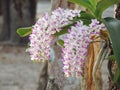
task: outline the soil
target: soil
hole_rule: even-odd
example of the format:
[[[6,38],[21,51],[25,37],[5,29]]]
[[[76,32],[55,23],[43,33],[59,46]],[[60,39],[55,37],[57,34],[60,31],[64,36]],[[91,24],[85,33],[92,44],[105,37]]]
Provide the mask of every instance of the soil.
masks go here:
[[[0,90],[36,90],[39,76],[40,64],[41,63],[35,63],[30,60],[28,53],[25,52],[25,47],[17,46],[0,45]]]

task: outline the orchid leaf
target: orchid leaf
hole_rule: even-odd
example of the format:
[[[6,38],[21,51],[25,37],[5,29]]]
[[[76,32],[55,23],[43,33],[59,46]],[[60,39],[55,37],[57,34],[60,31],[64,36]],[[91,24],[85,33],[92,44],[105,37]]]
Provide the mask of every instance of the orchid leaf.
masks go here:
[[[91,20],[89,19],[94,19],[95,17],[91,14],[84,11],[81,11],[80,16],[81,14],[80,18],[88,19]]]
[[[68,29],[72,26],[76,24],[77,23],[73,23],[62,27],[62,30],[59,32],[57,32],[53,35],[56,37],[57,37],[64,34],[68,33]]]
[[[30,35],[32,32],[32,27],[26,27],[24,28],[18,28],[17,31],[18,35],[22,37],[24,37]]]
[[[96,7],[98,0],[89,0],[92,6],[96,9]]]
[[[119,69],[120,70],[120,24],[120,20],[116,20],[118,19],[107,17],[109,18],[105,18],[104,17],[103,22],[107,28],[108,32],[109,32],[111,41],[112,43],[113,51],[115,56],[115,60],[117,64],[118,70],[117,69],[116,75],[115,73],[114,81],[116,82],[120,81],[119,78],[120,80],[120,73]]]
[[[83,11],[79,14],[82,16],[78,17],[78,20],[82,20],[85,25],[89,25],[91,23],[91,19],[92,19],[96,18],[91,14]]]
[[[115,72],[114,78],[114,82],[120,85],[120,69],[116,69],[118,70]]]

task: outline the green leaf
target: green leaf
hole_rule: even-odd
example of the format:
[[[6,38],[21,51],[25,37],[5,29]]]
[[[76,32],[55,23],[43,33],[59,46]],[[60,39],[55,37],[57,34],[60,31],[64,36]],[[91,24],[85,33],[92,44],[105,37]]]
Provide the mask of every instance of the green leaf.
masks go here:
[[[81,11],[80,15],[82,15],[78,18],[83,19],[89,19],[90,20],[95,18],[93,15],[84,11]]]
[[[96,9],[96,7],[98,0],[89,0],[93,7]]]
[[[66,33],[68,33],[68,29],[72,26],[76,24],[76,22],[71,24],[70,24],[62,27],[62,30],[59,32],[57,32],[53,35],[56,37],[62,35]]]
[[[84,7],[87,8],[93,14],[95,12],[95,7],[93,5],[95,4],[91,4],[91,2],[94,0],[91,0],[91,2],[89,0],[67,0],[71,2],[79,5]],[[95,1],[95,0],[94,1]]]
[[[120,2],[120,0],[102,0],[99,2],[98,3],[96,7],[95,14],[96,18],[101,19],[102,15],[104,11],[105,10],[112,5],[113,5]]]
[[[119,86],[120,84],[120,69],[116,69],[118,70],[115,72],[114,78],[114,82],[118,84]]]
[[[23,37],[27,36],[32,33],[32,27],[27,27],[23,28],[18,28],[17,30],[18,36],[19,34],[22,38]]]
[[[83,11],[80,13],[82,15],[79,17],[78,18],[76,21],[81,20],[83,21],[85,25],[89,25],[91,23],[91,19],[94,19],[95,17],[93,15]]]
[[[110,35],[110,38],[112,42],[113,51],[115,56],[115,58],[117,65],[117,66],[120,71],[120,20],[118,20],[113,18],[107,17],[109,18],[104,18],[103,21],[104,25],[105,24]],[[118,77],[114,77],[117,78],[119,78],[120,76]],[[115,79],[116,81],[114,82],[117,82],[117,80]],[[116,75],[117,76],[118,76],[118,74]],[[120,74],[119,74],[119,75],[120,75]]]
[[[60,39],[59,39],[57,43],[59,46],[63,47],[64,45],[64,41]]]

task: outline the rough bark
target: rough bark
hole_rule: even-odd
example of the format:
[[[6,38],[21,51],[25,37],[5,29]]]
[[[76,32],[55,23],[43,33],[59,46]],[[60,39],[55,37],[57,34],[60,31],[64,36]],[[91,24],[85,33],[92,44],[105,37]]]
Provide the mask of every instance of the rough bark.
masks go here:
[[[44,61],[46,62],[40,64],[42,65],[41,68],[39,78],[39,82],[38,85],[39,85],[37,89],[38,90],[46,90],[48,81],[48,61]]]
[[[34,24],[36,9],[36,1],[38,0],[2,0],[3,6],[2,4],[3,8],[3,14],[4,20],[3,29],[0,34],[1,34],[0,36],[0,40],[2,41],[9,40],[11,43],[16,44],[22,42],[26,42],[26,39],[22,39],[24,38],[20,39],[20,37],[17,35],[16,30],[17,28],[21,27],[25,27],[30,26]]]
[[[52,11],[59,7],[66,8],[67,8],[67,0],[51,0],[51,9]]]
[[[51,8],[52,11],[59,7],[66,9],[67,8],[73,9],[78,8],[78,6],[70,2],[67,2],[67,0],[51,0],[51,5],[52,3]]]

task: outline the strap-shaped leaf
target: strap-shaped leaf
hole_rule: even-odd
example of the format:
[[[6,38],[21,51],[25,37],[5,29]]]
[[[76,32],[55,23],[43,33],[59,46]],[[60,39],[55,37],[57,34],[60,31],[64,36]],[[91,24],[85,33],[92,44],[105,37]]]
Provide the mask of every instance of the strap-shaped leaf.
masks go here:
[[[112,18],[108,17],[108,18],[103,19],[103,23],[105,24],[110,35],[110,37],[111,39],[114,52],[115,58],[117,62],[119,69],[120,67],[120,20],[119,20]]]
[[[120,0],[102,0],[99,2],[98,3],[96,7],[95,16],[99,19],[101,19],[103,11],[105,10],[112,5],[113,5],[120,2]]]
[[[120,69],[116,69],[118,70],[115,72],[114,78],[114,82],[118,84],[119,86],[120,84]]]
[[[77,4],[86,8],[91,12],[94,13],[95,11],[95,6],[94,8],[93,4],[90,4],[92,3],[88,0],[67,0],[73,3]]]
[[[18,36],[19,34],[22,38],[23,37],[27,36],[32,33],[32,27],[27,27],[23,28],[18,28],[17,30]]]
[[[96,7],[98,0],[89,0],[92,6],[96,9]]]
[[[62,30],[59,32],[57,32],[53,35],[57,37],[66,33],[68,33],[68,29],[73,25],[75,25],[75,23],[73,23],[62,27]]]
[[[120,20],[119,20],[112,18],[107,18],[103,19],[103,22],[106,26],[109,32],[112,43],[113,50],[115,57],[115,58],[117,65],[118,69],[116,73],[114,78],[115,82],[116,82],[120,81],[120,70],[119,72],[120,68]]]
[[[80,16],[81,14],[80,18],[83,19],[90,19],[88,20],[93,19],[96,18],[91,14],[84,11],[81,11]]]
[[[81,11],[80,15],[82,16],[78,17],[76,21],[82,20],[83,21],[85,25],[89,25],[91,23],[91,19],[92,19],[96,18],[91,14],[83,11]]]

